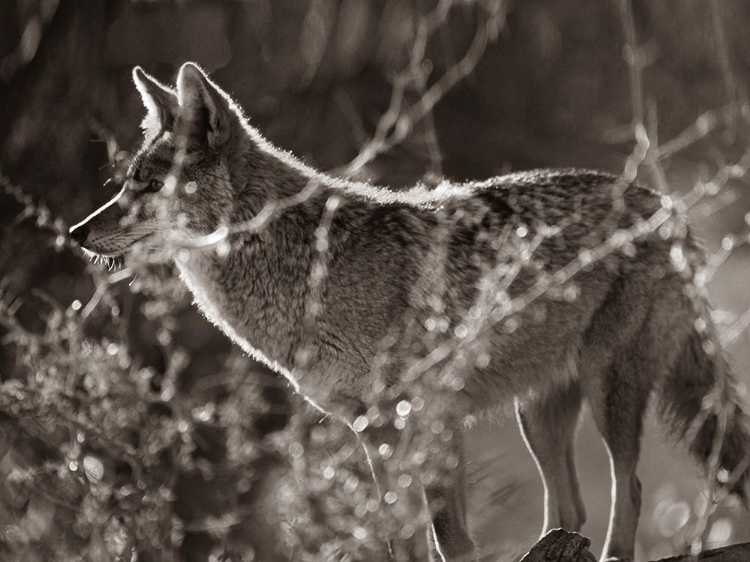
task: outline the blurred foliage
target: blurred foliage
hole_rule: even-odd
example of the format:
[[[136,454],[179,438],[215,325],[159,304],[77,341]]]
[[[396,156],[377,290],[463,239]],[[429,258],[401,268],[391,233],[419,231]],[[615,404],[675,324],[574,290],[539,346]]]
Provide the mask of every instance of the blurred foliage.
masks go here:
[[[440,175],[469,180],[533,166],[585,166],[621,171],[634,161],[641,181],[679,194],[700,188],[703,197],[692,214],[728,275],[715,278],[721,323],[739,330],[732,340],[746,342],[748,257],[746,248],[749,201],[746,179],[750,113],[745,82],[750,67],[749,4],[740,0],[657,1],[529,0],[508,3],[498,0],[246,0],[242,1],[16,0],[0,4],[0,385],[0,556],[4,560],[127,559],[134,550],[140,560],[270,560],[371,559],[382,555],[387,530],[408,538],[419,535],[424,521],[416,506],[418,487],[411,485],[446,434],[426,405],[413,399],[367,413],[367,423],[409,423],[411,438],[430,437],[406,450],[384,452],[404,491],[385,516],[371,506],[372,487],[357,444],[341,426],[319,419],[274,376],[239,353],[193,309],[169,266],[145,266],[133,279],[86,263],[68,247],[67,228],[111,197],[137,143],[142,107],[129,75],[136,63],[167,82],[186,59],[199,62],[238,100],[252,120],[272,141],[324,169],[346,166],[368,150],[399,87],[406,108],[419,108],[425,94],[470,51],[490,12],[496,17],[475,69],[446,91],[385,150],[375,150],[355,173],[398,187]],[[665,486],[645,502],[640,547],[654,558],[684,547],[692,524],[712,507]],[[505,546],[492,543],[517,486],[484,457],[475,459],[472,476],[491,498],[471,512],[485,552],[521,552],[537,529],[522,520],[526,534]],[[704,535],[715,546],[744,536],[735,532],[740,517],[731,505],[722,509]],[[435,10],[441,15],[417,59],[414,54],[421,23]],[[736,352],[738,374],[748,382],[749,355]],[[420,558],[424,547],[415,541],[413,557]]]

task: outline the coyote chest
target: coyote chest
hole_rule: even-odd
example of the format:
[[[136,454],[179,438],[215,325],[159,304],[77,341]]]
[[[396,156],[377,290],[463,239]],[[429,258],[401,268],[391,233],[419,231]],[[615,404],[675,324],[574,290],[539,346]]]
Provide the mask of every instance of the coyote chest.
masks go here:
[[[298,386],[291,374],[287,364],[280,356],[283,355],[279,349],[269,349],[265,346],[261,347],[255,338],[250,337],[243,328],[251,329],[250,323],[243,317],[246,312],[238,309],[238,303],[227,297],[226,288],[222,286],[217,278],[216,272],[211,270],[211,265],[205,257],[198,255],[182,259],[177,259],[177,263],[181,278],[193,294],[195,303],[206,317],[244,350],[254,358],[287,377],[298,391]]]
[[[299,324],[290,323],[288,318],[280,318],[278,306],[269,311],[264,299],[250,291],[232,290],[233,285],[248,282],[249,273],[240,265],[231,262],[217,261],[214,257],[193,253],[189,257],[176,259],[181,278],[193,294],[195,303],[206,317],[249,355],[285,377],[295,390],[319,410],[346,416],[346,412],[335,406],[340,400],[335,399],[341,390],[341,384],[347,377],[342,366],[329,359],[317,357],[313,365],[303,372],[294,368],[295,360],[294,353],[300,349]]]

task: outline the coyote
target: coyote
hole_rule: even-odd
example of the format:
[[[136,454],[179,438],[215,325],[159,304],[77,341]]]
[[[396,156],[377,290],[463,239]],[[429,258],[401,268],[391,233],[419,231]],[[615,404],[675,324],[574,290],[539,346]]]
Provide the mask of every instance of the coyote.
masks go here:
[[[428,349],[417,360],[446,366],[462,350],[461,370],[450,381],[450,399],[445,402],[445,424],[459,433],[466,416],[515,402],[519,425],[543,479],[545,495],[544,531],[557,527],[578,531],[586,519],[574,466],[574,436],[583,400],[587,401],[610,454],[613,478],[611,517],[602,559],[632,562],[642,489],[636,473],[644,415],[652,393],[659,399],[659,411],[676,437],[685,439],[704,467],[717,462],[719,477],[731,475],[732,490],[744,498],[748,477],[741,472],[750,448],[750,429],[701,294],[702,254],[671,199],[610,174],[574,169],[521,172],[472,183],[441,183],[432,190],[420,185],[404,192],[328,176],[269,144],[247,121],[238,105],[195,64],[184,64],[173,89],[135,67],[132,75],[146,107],[144,144],[134,158],[121,191],[113,200],[71,229],[71,236],[88,254],[117,260],[134,247],[169,236],[188,242],[174,253],[178,270],[205,316],[242,348],[288,378],[296,390],[320,408],[351,423],[367,409],[375,378],[384,381],[383,392],[398,386],[415,363],[414,344],[441,332],[460,342],[438,357]],[[463,470],[460,466],[424,488],[429,516],[428,546],[433,560],[477,560],[478,553],[466,525]],[[326,276],[310,282],[324,247]],[[444,451],[461,459],[459,437]],[[310,300],[316,300],[314,323],[310,322]]]

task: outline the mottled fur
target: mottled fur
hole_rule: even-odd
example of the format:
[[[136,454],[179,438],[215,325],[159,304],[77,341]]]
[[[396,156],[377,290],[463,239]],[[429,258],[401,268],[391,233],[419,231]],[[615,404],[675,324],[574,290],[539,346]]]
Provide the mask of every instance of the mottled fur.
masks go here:
[[[349,420],[361,411],[373,389],[375,358],[389,340],[389,355],[376,375],[394,386],[415,362],[413,343],[426,339],[430,317],[446,318],[449,333],[478,326],[472,307],[489,296],[489,308],[502,309],[502,296],[532,301],[511,317],[485,323],[458,375],[462,377],[445,416],[457,424],[464,416],[516,400],[519,422],[545,482],[545,530],[558,526],[577,531],[586,519],[573,464],[573,439],[582,400],[587,400],[611,454],[614,476],[612,518],[604,556],[631,560],[640,501],[640,483],[635,475],[643,417],[652,391],[658,389],[679,436],[701,412],[703,397],[727,380],[718,396],[735,414],[719,461],[729,470],[741,462],[750,440],[720,353],[707,354],[705,346],[715,341],[709,325],[704,334],[695,330],[696,320],[709,321],[696,308],[689,281],[703,259],[678,215],[668,210],[659,195],[636,185],[622,185],[614,175],[581,170],[531,171],[466,184],[443,183],[432,191],[421,186],[405,192],[332,178],[313,170],[268,143],[246,121],[237,105],[193,64],[184,65],[173,90],[136,68],[133,76],[148,109],[146,141],[135,159],[119,200],[128,199],[129,205],[110,204],[73,229],[72,236],[94,255],[118,256],[148,234],[178,235],[191,240],[253,219],[269,204],[309,191],[310,195],[276,213],[257,231],[231,233],[224,252],[210,248],[179,252],[175,262],[204,314],[246,351],[284,374],[304,396],[321,408]],[[427,490],[433,521],[432,557],[465,561],[477,556],[466,528],[461,470],[456,470],[456,482],[444,482]],[[327,273],[320,292],[320,308],[310,334],[311,269],[318,258],[316,231],[330,213],[326,255]],[[709,455],[717,416],[710,414],[699,433],[695,451],[703,463]],[[642,227],[657,212],[671,232],[658,235]],[[614,250],[587,266],[587,250],[604,245]],[[560,283],[559,270],[574,274],[570,282]],[[454,449],[460,457],[460,439],[454,439]]]

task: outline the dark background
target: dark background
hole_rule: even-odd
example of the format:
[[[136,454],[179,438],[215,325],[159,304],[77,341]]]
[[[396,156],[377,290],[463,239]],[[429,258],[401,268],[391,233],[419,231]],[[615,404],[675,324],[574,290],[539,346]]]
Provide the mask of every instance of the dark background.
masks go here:
[[[2,324],[1,380],[30,380],[64,358],[17,339],[20,328],[50,337],[50,295],[64,312],[77,300],[85,307],[103,273],[88,265],[58,236],[117,192],[106,180],[118,177],[138,142],[143,109],[130,77],[134,64],[170,83],[183,61],[197,61],[240,103],[251,120],[272,142],[324,170],[351,162],[388,107],[393,81],[409,61],[419,17],[434,8],[435,1],[381,0],[249,0],[245,1],[15,0],[0,4],[0,230],[0,301],[20,324]],[[741,0],[633,0],[632,4],[609,0],[527,0],[511,2],[458,2],[427,43],[425,75],[428,86],[464,55],[485,13],[482,4],[501,6],[507,16],[471,74],[443,97],[429,117],[418,123],[404,141],[359,171],[376,182],[405,187],[431,172],[462,181],[533,167],[592,167],[620,173],[635,149],[633,123],[642,123],[652,143],[638,174],[642,182],[679,195],[709,183],[709,195],[690,211],[697,231],[715,258],[724,260],[709,288],[720,321],[728,326],[750,307],[747,241],[750,203],[742,158],[748,147],[747,77],[750,71],[750,4]],[[207,403],[221,405],[243,387],[245,428],[256,441],[288,423],[286,392],[274,378],[231,351],[230,344],[192,309],[175,283],[150,281],[143,287],[120,283],[108,290],[103,307],[119,306],[119,322],[97,312],[83,330],[106,353],[110,344],[128,347],[127,357],[152,373],[157,394],[171,375],[179,405],[199,410]],[[94,532],[95,523],[81,523],[88,492],[71,492],[70,505],[60,505],[29,484],[17,471],[69,459],[70,430],[41,398],[21,413],[4,400],[0,474],[5,480],[0,511],[0,541],[13,559],[44,560],[86,552],[91,559],[106,559],[113,530]],[[251,492],[237,492],[238,473],[209,478],[196,469],[167,471],[175,513],[187,523],[179,556],[199,560],[232,544],[236,558],[248,542],[269,559],[276,555],[278,518],[258,505],[276,505],[274,482],[289,469],[284,460],[255,452]],[[498,422],[483,420],[469,434],[472,485],[470,513],[475,534],[487,552],[520,553],[532,543],[541,525],[541,484],[514,426],[498,414]],[[700,509],[703,486],[697,469],[650,427],[640,470],[645,492],[638,546],[643,556],[653,559],[681,550]],[[587,420],[580,433],[579,460],[589,522],[583,530],[599,549],[606,529],[609,497],[607,456]],[[748,518],[732,505],[719,509],[706,534],[715,546],[750,538]],[[192,430],[204,432],[202,458],[217,464],[228,455],[226,427],[209,416]],[[750,383],[748,336],[742,332],[728,348],[739,379]],[[626,61],[633,57],[625,34],[629,5],[643,73],[633,76]],[[242,523],[211,530],[203,523],[239,506],[248,506]],[[150,419],[161,429],[175,416],[152,411],[151,402],[139,421]],[[96,453],[105,474],[119,470],[102,447]],[[730,253],[719,250],[727,234],[737,237]],[[420,89],[412,86],[405,97],[410,104],[419,99]],[[184,355],[186,364],[170,375],[170,365]],[[80,405],[67,404],[64,411],[76,416]],[[148,313],[148,301],[168,310]],[[121,369],[98,361],[96,369]],[[89,511],[107,519],[111,512]]]

